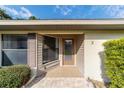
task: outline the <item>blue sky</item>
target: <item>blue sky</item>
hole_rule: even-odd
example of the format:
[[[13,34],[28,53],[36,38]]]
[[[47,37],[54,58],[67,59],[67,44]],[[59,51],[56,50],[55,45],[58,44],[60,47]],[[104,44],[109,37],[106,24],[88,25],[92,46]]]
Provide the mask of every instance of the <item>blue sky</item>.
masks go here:
[[[37,18],[44,19],[96,19],[113,18],[124,18],[124,6],[110,6],[104,5],[106,6],[100,5],[96,5],[98,6],[92,5],[85,5],[77,6],[79,5],[67,6],[51,5],[29,5],[25,6],[21,5],[11,5],[7,6],[0,6],[0,8],[5,9],[3,10],[7,10],[5,11],[14,18],[22,18],[26,19],[31,16],[33,15],[37,17]]]

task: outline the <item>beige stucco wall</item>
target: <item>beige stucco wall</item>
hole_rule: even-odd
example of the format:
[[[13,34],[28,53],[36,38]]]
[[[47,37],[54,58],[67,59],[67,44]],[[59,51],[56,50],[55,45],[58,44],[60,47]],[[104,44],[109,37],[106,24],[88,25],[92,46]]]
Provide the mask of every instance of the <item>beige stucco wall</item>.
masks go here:
[[[84,76],[84,34],[80,35],[78,35],[76,39],[76,65],[81,73],[82,76]]]
[[[99,31],[99,33],[96,31],[92,31],[94,32],[85,33],[84,48],[84,75],[85,77],[89,77],[96,80],[102,81],[103,80],[102,73],[103,75],[102,71],[103,67],[102,62],[104,61],[103,58],[104,58],[103,54],[104,48],[102,44],[104,44],[102,43],[108,40],[115,39],[116,39],[124,37],[124,32],[115,31],[113,32],[110,31],[106,32]]]

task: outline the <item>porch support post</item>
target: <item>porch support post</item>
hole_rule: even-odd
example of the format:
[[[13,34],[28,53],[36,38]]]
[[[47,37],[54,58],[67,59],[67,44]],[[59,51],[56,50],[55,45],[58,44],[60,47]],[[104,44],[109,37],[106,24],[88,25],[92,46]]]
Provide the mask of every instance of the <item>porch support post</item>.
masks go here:
[[[38,64],[37,62],[38,68],[40,70],[44,69],[43,66],[43,36],[38,34],[37,35],[37,60]]]
[[[27,43],[28,49],[27,56],[28,54],[27,59],[28,62],[27,62],[29,66],[33,69],[35,66],[36,68],[36,52],[37,54],[36,47],[37,47],[36,42],[37,41],[36,38],[36,34],[34,33],[29,33],[28,36],[28,42]]]

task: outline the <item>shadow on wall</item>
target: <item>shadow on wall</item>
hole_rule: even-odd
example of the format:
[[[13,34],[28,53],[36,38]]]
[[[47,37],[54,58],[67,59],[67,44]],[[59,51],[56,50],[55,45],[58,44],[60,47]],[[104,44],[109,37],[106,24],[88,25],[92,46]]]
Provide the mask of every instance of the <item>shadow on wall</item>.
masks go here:
[[[101,73],[102,78],[104,82],[105,83],[109,82],[109,80],[105,74],[105,69],[104,65],[105,59],[104,51],[100,51],[102,52],[99,52],[99,55],[101,60],[100,63],[101,61],[101,66],[100,67],[102,72]]]
[[[14,65],[19,64],[27,64],[27,50],[20,50],[22,51],[18,50],[15,51],[11,50],[5,50],[3,51],[2,52],[2,66],[8,66],[12,65],[16,64]]]
[[[7,53],[2,52],[2,56],[3,54],[4,56],[2,59],[2,66],[9,66],[14,64],[12,62],[6,54]]]

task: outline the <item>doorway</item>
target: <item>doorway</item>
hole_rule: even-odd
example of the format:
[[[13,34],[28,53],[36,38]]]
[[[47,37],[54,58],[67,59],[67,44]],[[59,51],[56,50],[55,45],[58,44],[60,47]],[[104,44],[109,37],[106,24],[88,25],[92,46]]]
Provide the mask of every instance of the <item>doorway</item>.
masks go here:
[[[74,65],[74,39],[68,38],[70,39],[63,39],[63,65]]]

